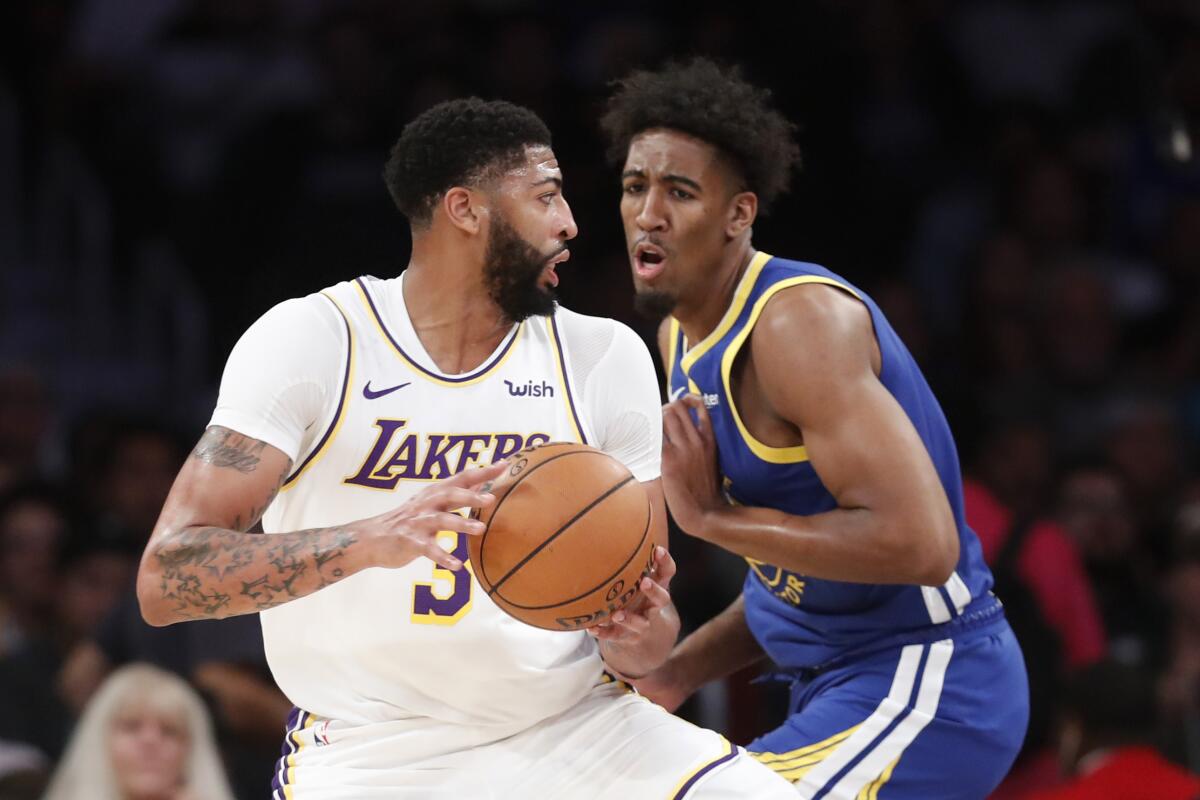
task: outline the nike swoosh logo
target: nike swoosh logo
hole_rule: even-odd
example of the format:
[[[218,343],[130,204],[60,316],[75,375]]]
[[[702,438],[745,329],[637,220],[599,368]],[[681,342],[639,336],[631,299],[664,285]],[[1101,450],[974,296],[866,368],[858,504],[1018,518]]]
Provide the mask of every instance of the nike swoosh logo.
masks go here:
[[[397,390],[408,386],[411,382],[403,383],[392,387],[379,390],[372,390],[370,387],[370,382],[369,380],[363,389],[363,395],[366,399],[370,400],[385,396]]]

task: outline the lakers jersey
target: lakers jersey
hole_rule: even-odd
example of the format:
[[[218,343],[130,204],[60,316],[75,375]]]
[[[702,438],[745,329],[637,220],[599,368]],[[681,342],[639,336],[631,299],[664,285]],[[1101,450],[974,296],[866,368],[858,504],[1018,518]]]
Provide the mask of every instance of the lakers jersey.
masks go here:
[[[995,602],[989,592],[993,580],[982,558],[980,543],[965,521],[958,456],[946,419],[917,365],[876,304],[857,288],[820,266],[781,259],[758,252],[737,287],[730,307],[716,328],[703,341],[690,345],[676,321],[671,319],[668,357],[670,394],[687,391],[701,395],[711,417],[721,471],[729,500],[742,505],[776,508],[794,515],[813,515],[834,509],[838,505],[809,462],[804,446],[781,448],[764,445],[747,430],[734,404],[729,380],[733,365],[768,300],[783,288],[816,283],[835,287],[859,299],[869,308],[882,359],[880,380],[905,411],[931,457],[953,510],[960,542],[960,556],[955,572],[943,586],[874,585],[819,579],[751,559],[743,591],[748,625],[769,656],[782,667],[818,666],[881,642],[957,619]]]
[[[441,374],[423,349],[405,308],[401,279],[360,278],[285,305],[252,327],[231,356],[214,421],[277,446],[293,458],[293,471],[262,519],[267,534],[337,525],[382,514],[438,480],[474,465],[488,464],[538,442],[567,441],[593,444],[622,460],[641,481],[658,477],[660,437],[656,380],[648,351],[635,333],[617,323],[563,311],[515,324],[485,363],[465,375]],[[602,667],[595,641],[584,632],[548,632],[522,624],[499,610],[472,578],[464,534],[443,533],[441,543],[468,565],[455,573],[421,557],[400,569],[369,568],[318,591],[261,613],[267,656],[276,681],[295,705],[319,716],[359,723],[417,717],[515,730],[571,707],[598,681]],[[275,359],[294,362],[289,368],[263,362],[255,373],[246,354],[271,338],[279,348],[281,327],[310,343],[286,346]],[[257,419],[275,418],[280,424],[255,428]],[[617,397],[613,378],[623,381],[626,391]],[[270,319],[293,316],[288,326]]]

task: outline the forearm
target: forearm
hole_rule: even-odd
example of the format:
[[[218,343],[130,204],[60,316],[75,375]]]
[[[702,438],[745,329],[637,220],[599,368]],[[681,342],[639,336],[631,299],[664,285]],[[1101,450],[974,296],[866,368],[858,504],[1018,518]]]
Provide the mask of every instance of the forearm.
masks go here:
[[[663,668],[671,673],[671,681],[690,694],[709,682],[721,679],[763,659],[764,652],[746,624],[744,613],[744,599],[740,594],[735,601],[722,612],[685,638],[673,651]]]
[[[671,604],[660,609],[649,617],[650,629],[637,645],[630,645],[614,640],[600,640],[601,655],[607,666],[624,678],[637,678],[652,672],[666,660],[677,640],[680,627],[680,621],[675,606]]]
[[[157,627],[185,620],[222,618],[261,611],[307,595],[369,566],[362,554],[360,538],[348,525],[269,535],[248,533],[208,526],[193,526],[165,533],[150,543],[142,560],[138,578],[138,596],[144,618]]]
[[[708,511],[693,534],[734,553],[817,578],[860,583],[941,585],[949,576],[935,540],[926,541],[925,532],[904,532],[884,515],[869,509],[837,509],[809,516],[792,515],[776,509],[761,507],[728,506]],[[958,560],[955,552],[951,565]],[[952,543],[957,550],[957,537]]]

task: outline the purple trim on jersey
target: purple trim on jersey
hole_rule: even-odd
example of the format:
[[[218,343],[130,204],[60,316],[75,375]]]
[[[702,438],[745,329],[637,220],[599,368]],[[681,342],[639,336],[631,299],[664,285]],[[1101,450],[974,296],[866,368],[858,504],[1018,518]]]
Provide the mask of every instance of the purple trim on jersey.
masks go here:
[[[351,368],[353,361],[353,338],[348,320],[336,302],[326,296],[342,318],[347,332],[347,356],[345,373],[342,382],[342,390],[340,394],[337,408],[329,425],[318,443],[309,453],[297,469],[284,481],[283,486],[287,486],[299,476],[307,466],[322,449],[329,439],[341,418],[350,389],[349,384]]]
[[[673,796],[672,800],[681,800],[700,779],[715,768],[730,761],[738,755],[738,749],[734,746],[730,744],[730,752],[706,765],[690,777]]]
[[[297,707],[293,707],[285,724],[285,739],[281,749],[281,756],[274,771],[272,779],[272,800],[285,800],[286,796],[284,789],[288,784],[287,773],[287,758],[299,750],[298,746],[291,738],[302,729],[307,713],[302,711]]]
[[[575,406],[571,384],[565,362],[564,351],[555,316],[553,314],[550,318],[552,332],[554,337],[561,371],[567,396],[568,404],[574,420],[575,426],[584,445],[589,444]]]
[[[474,372],[466,375],[458,376],[446,376],[430,370],[423,367],[403,349],[389,331],[362,277],[356,279],[381,330],[392,345],[414,368],[427,375],[438,380],[450,383],[462,383],[472,380],[485,373],[493,367],[505,356],[516,340],[521,323],[510,334],[507,342],[497,355]]]

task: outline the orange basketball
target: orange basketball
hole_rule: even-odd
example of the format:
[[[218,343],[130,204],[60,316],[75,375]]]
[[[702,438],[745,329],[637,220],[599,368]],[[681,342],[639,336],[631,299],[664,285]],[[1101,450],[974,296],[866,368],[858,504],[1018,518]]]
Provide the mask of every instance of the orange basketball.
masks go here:
[[[484,534],[468,537],[469,557],[476,579],[494,602],[510,615],[532,626],[557,631],[578,630],[601,622],[637,597],[640,578],[650,570],[653,548],[650,500],[640,483],[619,461],[594,448],[581,444],[549,443],[512,455],[510,469],[488,487],[497,499],[491,508],[475,516],[488,525]]]

